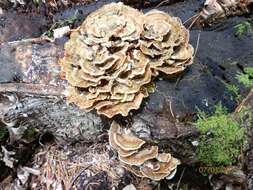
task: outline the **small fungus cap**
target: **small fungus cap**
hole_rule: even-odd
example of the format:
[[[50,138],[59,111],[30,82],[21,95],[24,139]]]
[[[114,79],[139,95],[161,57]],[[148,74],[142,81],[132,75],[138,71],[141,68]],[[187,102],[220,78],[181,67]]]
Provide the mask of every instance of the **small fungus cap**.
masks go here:
[[[141,173],[146,177],[150,178],[156,181],[158,181],[164,178],[169,176],[171,178],[175,175],[177,167],[180,163],[180,162],[178,159],[171,157],[169,161],[165,162],[160,162],[157,160],[153,161],[149,161],[144,164],[143,167],[140,168]]]
[[[70,39],[65,45],[65,52],[64,56],[60,61],[62,72],[69,84],[67,91],[67,101],[75,104],[86,111],[90,111],[96,109],[99,114],[102,114],[110,118],[118,114],[123,116],[127,116],[130,110],[139,108],[144,98],[148,96],[148,92],[146,87],[152,80],[160,72],[170,75],[183,71],[187,65],[192,64],[193,49],[189,42],[189,33],[178,18],[172,17],[166,13],[155,10],[149,12],[145,14],[135,9],[120,3],[112,3],[102,7],[89,15],[85,20],[78,30],[71,33]]]
[[[125,157],[124,157],[119,154],[119,160],[129,165],[133,165],[137,166],[142,164],[146,161],[155,158],[158,154],[158,147],[156,146],[152,146],[142,149],[135,153],[129,156]]]
[[[138,150],[144,143],[145,145],[145,141],[142,140],[133,135],[130,130],[122,129],[119,124],[114,121],[113,121],[111,125],[111,127],[109,131],[109,142],[111,146],[115,149],[119,151],[131,151]]]

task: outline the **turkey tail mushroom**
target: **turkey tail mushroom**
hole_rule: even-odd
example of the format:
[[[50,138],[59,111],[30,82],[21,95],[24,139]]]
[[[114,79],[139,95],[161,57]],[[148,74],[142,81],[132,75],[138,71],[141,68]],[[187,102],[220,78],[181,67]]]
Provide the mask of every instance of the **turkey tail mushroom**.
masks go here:
[[[121,3],[112,3],[102,7],[88,16],[78,30],[72,32],[70,39],[65,45],[65,52],[64,56],[60,61],[62,72],[69,84],[69,88],[67,88],[67,100],[75,104],[86,111],[90,111],[96,109],[98,114],[102,114],[110,118],[118,114],[123,116],[127,116],[131,110],[139,108],[144,98],[148,96],[146,85],[152,82],[153,78],[161,72],[169,75],[173,75],[184,70],[186,66],[192,63],[193,55],[193,49],[189,42],[189,33],[178,18],[172,17],[164,12],[154,10],[144,14],[136,9],[132,8]]]
[[[158,181],[165,178],[170,179],[176,174],[177,165],[181,164],[179,160],[173,157],[168,153],[158,153],[158,147],[156,146],[147,145],[147,143],[141,139],[137,137],[128,129],[122,128],[117,122],[113,121],[110,128],[109,133],[109,142],[111,147],[117,151],[119,160],[122,162],[124,168],[125,168],[136,175],[140,177],[146,177],[156,181]]]

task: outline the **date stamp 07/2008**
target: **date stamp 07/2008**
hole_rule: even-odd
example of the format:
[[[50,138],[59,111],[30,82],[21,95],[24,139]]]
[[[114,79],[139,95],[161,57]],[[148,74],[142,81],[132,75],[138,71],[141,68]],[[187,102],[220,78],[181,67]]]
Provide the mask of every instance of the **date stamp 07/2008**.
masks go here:
[[[235,169],[234,167],[226,166],[201,166],[197,168],[197,171],[203,175],[212,174],[219,174],[223,173],[224,174],[228,174],[234,171]]]

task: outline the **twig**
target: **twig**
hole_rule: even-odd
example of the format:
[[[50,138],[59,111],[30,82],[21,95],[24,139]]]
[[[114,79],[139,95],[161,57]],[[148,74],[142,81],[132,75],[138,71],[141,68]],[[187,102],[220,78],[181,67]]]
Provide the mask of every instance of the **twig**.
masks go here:
[[[185,171],[185,168],[184,168],[181,174],[179,181],[178,181],[176,190],[179,190],[180,184]]]
[[[170,109],[170,111],[173,118],[175,118],[175,116],[172,109],[172,103],[170,99],[170,105],[169,103]]]
[[[51,96],[49,95],[56,96],[62,96],[63,94],[64,89],[63,88],[50,85],[38,84],[17,83],[16,83],[0,83],[0,92],[4,92],[4,93],[8,92],[25,93],[36,94],[40,95],[44,95]]]
[[[199,18],[201,15],[202,14],[198,14],[194,20],[193,21],[188,28],[188,29],[192,29],[191,28]]]
[[[54,40],[45,36],[41,36],[43,37],[34,38],[24,39],[18,41],[14,41],[2,43],[3,44],[14,44],[22,42],[25,43],[39,43],[45,41],[53,42]]]
[[[182,78],[182,75],[180,75],[177,79],[175,84],[174,87],[176,89],[178,85]]]
[[[193,60],[194,59],[198,50],[200,38],[200,34],[201,34],[199,31],[196,45],[195,51],[193,56]]]
[[[197,16],[199,16],[199,14],[195,14],[189,18],[185,21],[182,23],[185,24],[189,21]]]
[[[247,96],[247,97],[243,99],[241,103],[237,106],[234,112],[235,113],[239,113],[243,107],[243,105],[244,107],[246,103],[252,96],[253,98],[253,89],[251,89],[251,90]]]
[[[165,3],[169,2],[169,0],[165,0],[161,2],[154,8],[157,8],[164,4]]]
[[[84,168],[75,176],[71,182],[69,187],[68,190],[71,190],[73,185],[74,185],[75,182],[82,173],[92,165],[88,165],[88,166]]]

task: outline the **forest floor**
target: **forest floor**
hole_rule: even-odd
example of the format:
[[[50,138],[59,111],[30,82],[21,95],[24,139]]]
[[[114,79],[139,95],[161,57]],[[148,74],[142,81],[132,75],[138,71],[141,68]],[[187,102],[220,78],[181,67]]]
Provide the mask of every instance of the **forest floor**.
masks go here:
[[[146,179],[139,178],[122,168],[114,152],[109,146],[107,132],[111,121],[94,113],[86,114],[74,106],[66,104],[65,99],[57,95],[59,88],[64,86],[66,82],[59,79],[53,80],[53,71],[48,70],[49,66],[57,69],[57,60],[62,55],[64,43],[70,38],[67,34],[56,40],[52,39],[54,30],[68,25],[72,29],[78,28],[88,14],[105,4],[114,2],[110,0],[86,1],[79,0],[59,1],[50,0],[46,3],[39,0],[33,0],[20,5],[17,0],[17,5],[3,1],[0,5],[0,131],[0,189],[38,189],[46,190],[53,189],[57,190],[66,189],[126,189],[188,190],[253,190],[253,124],[249,117],[248,112],[243,116],[244,120],[240,127],[245,128],[247,140],[240,153],[237,162],[228,166],[206,166],[197,160],[195,142],[199,142],[199,133],[196,128],[188,127],[188,123],[195,122],[199,110],[211,115],[219,103],[227,110],[229,117],[245,106],[253,113],[253,73],[247,72],[249,68],[253,68],[253,14],[249,13],[244,15],[227,17],[207,26],[186,24],[190,31],[190,42],[196,50],[193,64],[183,74],[175,78],[155,81],[155,93],[151,94],[139,111],[135,111],[130,117],[117,119],[129,126],[136,122],[141,121],[148,125],[153,137],[148,140],[157,142],[165,150],[169,150],[183,161],[174,179],[157,182]],[[152,0],[148,1],[123,1],[145,12],[156,8],[178,17],[184,22],[196,14],[203,6],[204,1],[189,0],[181,1],[167,1]],[[42,95],[38,95],[37,91],[41,92],[40,86],[36,90],[33,85],[48,85],[57,83],[57,88]],[[187,125],[181,126],[177,125],[169,118],[171,115]],[[225,170],[232,168],[234,172],[227,174]],[[31,84],[31,86],[19,86],[20,83]],[[34,69],[27,70],[29,63]],[[211,170],[219,169],[218,174]]]

